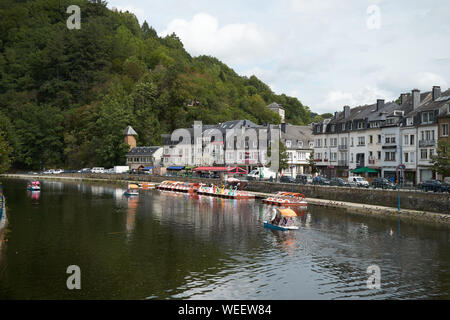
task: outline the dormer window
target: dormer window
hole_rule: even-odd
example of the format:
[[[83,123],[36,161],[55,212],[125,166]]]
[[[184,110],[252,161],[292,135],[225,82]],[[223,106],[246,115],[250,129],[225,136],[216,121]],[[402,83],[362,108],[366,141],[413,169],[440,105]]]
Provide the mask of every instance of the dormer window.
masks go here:
[[[333,123],[333,125],[331,125],[331,132],[335,132],[336,127]]]
[[[406,119],[406,125],[408,126],[413,125],[413,119],[414,118],[410,117]]]
[[[298,141],[298,147],[301,148],[303,147],[303,141]]]
[[[431,123],[434,121],[434,111],[430,111],[428,112],[422,112],[422,124],[426,124]]]
[[[286,147],[290,148],[291,146],[291,140],[286,140]]]
[[[363,129],[364,127],[364,122],[358,122],[358,124],[357,128],[359,129]]]
[[[395,124],[395,119],[393,118],[388,118],[387,121],[387,125],[391,125]]]

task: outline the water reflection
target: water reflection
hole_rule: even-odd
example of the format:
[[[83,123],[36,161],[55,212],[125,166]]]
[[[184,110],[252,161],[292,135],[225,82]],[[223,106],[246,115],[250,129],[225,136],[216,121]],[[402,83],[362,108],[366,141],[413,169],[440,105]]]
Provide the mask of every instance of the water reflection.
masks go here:
[[[449,229],[444,227],[402,221],[400,231],[398,219],[372,218],[348,214],[344,211],[311,206],[297,212],[299,231],[283,232],[264,228],[262,222],[269,217],[272,208],[255,200],[237,200],[142,189],[138,197],[124,197],[125,187],[103,186],[86,183],[59,183],[44,181],[40,196],[36,199],[24,192],[25,182],[18,180],[5,180],[4,186],[8,206],[11,211],[9,241],[4,251],[2,264],[9,264],[0,277],[0,298],[117,299],[155,299],[178,298],[201,299],[281,299],[434,298],[450,298],[450,280]],[[62,271],[70,264],[80,265],[86,278],[84,290],[72,292],[65,288],[66,274]],[[381,268],[382,290],[369,290],[366,286],[368,266],[375,264]]]

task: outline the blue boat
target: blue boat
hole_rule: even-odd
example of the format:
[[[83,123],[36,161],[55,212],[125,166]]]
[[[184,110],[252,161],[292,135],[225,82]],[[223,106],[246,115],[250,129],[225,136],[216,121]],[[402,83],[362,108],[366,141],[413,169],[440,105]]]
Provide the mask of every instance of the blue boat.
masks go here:
[[[292,219],[298,215],[291,209],[287,208],[281,209],[283,208],[274,208],[273,213],[271,220],[268,220],[264,221],[264,227],[276,230],[285,231],[293,230],[297,230],[300,228],[296,227],[298,226],[292,225],[293,221]],[[285,218],[282,220],[286,220],[285,224],[289,224],[287,225],[282,225],[284,226],[279,225],[281,218]],[[274,224],[271,223],[273,220]]]
[[[285,231],[293,230],[297,230],[300,229],[296,226],[284,226],[286,227],[270,224],[269,221],[264,221],[264,227],[276,230]]]

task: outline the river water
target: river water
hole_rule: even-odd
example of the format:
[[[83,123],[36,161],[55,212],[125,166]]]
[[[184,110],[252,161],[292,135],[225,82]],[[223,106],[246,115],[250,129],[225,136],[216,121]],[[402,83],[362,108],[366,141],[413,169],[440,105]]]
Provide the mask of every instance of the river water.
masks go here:
[[[262,221],[270,215],[271,209],[257,200],[240,201],[203,196],[197,197],[154,190],[141,190],[139,197],[129,198],[123,196],[124,186],[68,182],[42,181],[42,192],[36,193],[27,192],[25,180],[3,179],[9,222],[5,241],[0,254],[0,299],[399,299],[450,298],[450,227],[385,218],[379,218],[349,214],[342,211],[311,206],[298,217],[299,230],[286,232],[263,228]],[[69,276],[66,272],[69,265],[79,266],[81,273],[81,290],[68,290],[66,283]],[[380,270],[380,289],[369,289],[367,267],[377,265]]]

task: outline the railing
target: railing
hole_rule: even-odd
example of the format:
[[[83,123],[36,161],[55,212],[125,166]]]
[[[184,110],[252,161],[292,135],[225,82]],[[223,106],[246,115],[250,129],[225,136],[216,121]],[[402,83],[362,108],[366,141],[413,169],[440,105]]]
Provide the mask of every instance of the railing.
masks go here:
[[[419,147],[424,147],[435,146],[436,142],[435,140],[420,140],[419,143]]]
[[[370,159],[369,158],[368,163],[374,165],[375,164],[375,160],[374,159]]]
[[[321,159],[317,158],[319,159],[314,159],[315,162],[322,162],[322,159]]]

